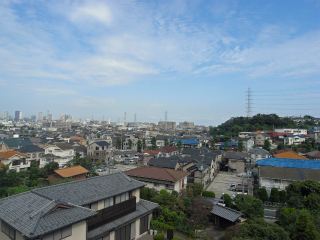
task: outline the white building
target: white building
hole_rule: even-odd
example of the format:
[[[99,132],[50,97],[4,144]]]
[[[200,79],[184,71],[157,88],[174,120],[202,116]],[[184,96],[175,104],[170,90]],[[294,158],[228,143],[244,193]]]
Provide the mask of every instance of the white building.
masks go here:
[[[295,145],[299,145],[301,143],[306,141],[306,137],[305,136],[297,135],[291,135],[289,136],[284,138],[284,144],[286,145],[290,145],[294,144]]]
[[[307,134],[307,129],[276,129],[273,131],[283,133],[289,133],[291,136],[291,134],[294,135]]]
[[[40,167],[44,166],[50,162],[56,162],[58,163],[60,168],[64,166],[68,161],[72,160],[75,156],[75,152],[72,145],[71,145],[67,143],[56,143],[53,145],[49,145],[49,146],[45,148],[45,155],[43,155],[43,157],[40,162]]]

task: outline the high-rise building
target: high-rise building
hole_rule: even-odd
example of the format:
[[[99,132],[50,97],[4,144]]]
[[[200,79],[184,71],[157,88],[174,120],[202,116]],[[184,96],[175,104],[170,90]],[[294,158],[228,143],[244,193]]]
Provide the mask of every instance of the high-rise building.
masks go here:
[[[48,114],[48,121],[52,121],[53,119],[52,114]]]
[[[35,120],[36,119],[36,115],[31,115],[31,120]]]
[[[9,113],[10,112],[6,111],[4,113],[4,120],[5,118],[8,122],[9,118]]]
[[[60,117],[60,121],[64,122],[66,119],[64,114],[61,114]]]
[[[22,120],[22,112],[20,112],[19,116],[19,120]]]
[[[42,112],[39,112],[38,117],[39,120],[41,121],[43,117]]]
[[[15,111],[15,120],[17,123],[20,119],[20,111]]]

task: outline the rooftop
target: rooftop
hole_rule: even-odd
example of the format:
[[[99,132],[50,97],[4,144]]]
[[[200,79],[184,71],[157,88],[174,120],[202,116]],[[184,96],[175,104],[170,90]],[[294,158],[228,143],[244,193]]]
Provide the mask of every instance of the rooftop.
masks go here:
[[[274,157],[277,158],[281,158],[296,159],[302,159],[306,160],[308,159],[294,152],[290,151],[285,151],[287,152],[277,153],[279,154],[274,154]]]
[[[268,159],[258,160],[257,163],[260,166],[266,166],[283,167],[294,168],[313,169],[320,169],[320,161],[318,160],[305,160],[297,159],[279,158],[266,158]]]
[[[60,169],[54,170],[54,172],[65,178],[73,176],[82,174],[90,172],[88,170],[79,165],[80,166],[76,166]]]

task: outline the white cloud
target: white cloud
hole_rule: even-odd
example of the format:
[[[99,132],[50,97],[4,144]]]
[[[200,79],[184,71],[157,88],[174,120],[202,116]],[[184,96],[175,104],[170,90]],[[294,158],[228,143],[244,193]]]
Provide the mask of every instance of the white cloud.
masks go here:
[[[79,107],[84,108],[90,107],[99,108],[103,109],[103,106],[108,106],[112,105],[116,103],[116,100],[112,98],[99,98],[91,96],[83,96],[85,97],[81,98],[74,99],[69,103],[70,105]]]
[[[34,91],[35,91],[39,94],[49,96],[67,95],[74,95],[78,93],[74,90],[68,89],[62,89],[46,88],[35,88]]]

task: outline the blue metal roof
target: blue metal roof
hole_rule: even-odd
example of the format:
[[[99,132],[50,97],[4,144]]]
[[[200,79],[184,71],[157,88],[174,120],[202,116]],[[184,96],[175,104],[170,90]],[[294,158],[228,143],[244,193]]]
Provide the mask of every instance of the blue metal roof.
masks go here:
[[[305,160],[297,159],[279,158],[266,158],[268,159],[258,160],[257,163],[260,166],[267,166],[284,167],[295,168],[314,169],[320,169],[320,161],[318,160]]]
[[[180,140],[181,140],[182,144],[197,145],[200,143],[198,141],[190,140],[182,139],[174,140],[169,138],[168,140],[171,142],[175,142],[178,143],[179,141]]]
[[[299,135],[290,135],[287,137],[298,137],[305,138],[307,136]]]

